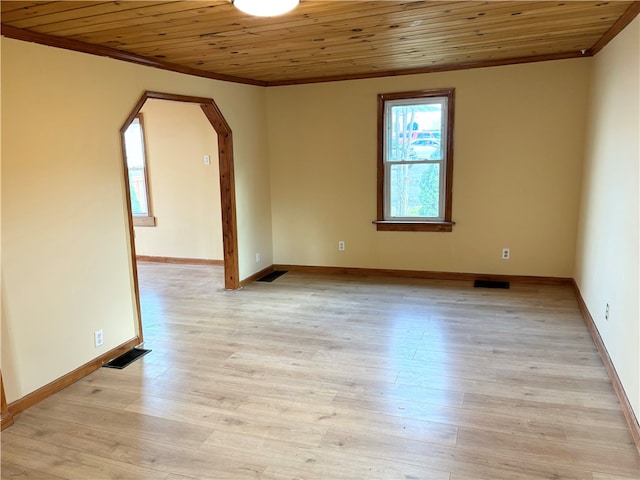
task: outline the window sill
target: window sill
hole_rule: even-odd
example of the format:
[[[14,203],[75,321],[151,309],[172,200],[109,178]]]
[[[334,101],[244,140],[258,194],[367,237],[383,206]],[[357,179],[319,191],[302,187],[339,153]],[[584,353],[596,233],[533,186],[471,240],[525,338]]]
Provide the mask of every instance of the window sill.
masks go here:
[[[155,227],[156,225],[156,218],[152,216],[138,216],[134,215],[133,218],[133,225],[136,226]]]
[[[428,232],[451,232],[455,222],[422,222],[418,221],[414,222],[404,221],[395,221],[378,220],[371,222],[377,226],[376,227],[378,231],[405,231]]]

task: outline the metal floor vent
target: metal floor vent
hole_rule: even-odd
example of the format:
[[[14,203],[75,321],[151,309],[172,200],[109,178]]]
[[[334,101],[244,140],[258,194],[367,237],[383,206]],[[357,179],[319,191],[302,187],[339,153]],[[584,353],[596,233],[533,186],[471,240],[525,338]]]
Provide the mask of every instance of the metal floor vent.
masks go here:
[[[264,276],[257,280],[259,282],[272,282],[284,274],[288,272],[286,271],[280,271],[276,270]]]
[[[133,349],[125,353],[103,365],[103,367],[111,368],[122,369],[134,362],[134,361],[152,351],[151,350],[139,348],[133,348]]]
[[[507,281],[480,280],[474,280],[474,288],[488,288],[509,289],[511,284]]]

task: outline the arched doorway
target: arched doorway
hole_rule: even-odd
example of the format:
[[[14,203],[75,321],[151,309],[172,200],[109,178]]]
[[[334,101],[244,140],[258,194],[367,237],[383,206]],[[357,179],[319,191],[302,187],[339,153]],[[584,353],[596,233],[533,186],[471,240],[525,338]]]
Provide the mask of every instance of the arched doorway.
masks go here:
[[[136,117],[148,99],[156,99],[199,104],[205,116],[217,134],[220,181],[220,186],[223,245],[224,279],[225,289],[233,290],[240,289],[237,244],[237,230],[233,154],[232,131],[213,99],[146,91],[130,113],[120,131],[122,140],[123,158],[123,171],[130,237],[130,249],[132,257],[133,276],[136,305],[138,316],[138,332],[142,342],[142,321],[140,307],[140,299],[136,265],[136,257],[130,195],[129,194],[129,182],[126,159],[124,148],[124,133]]]

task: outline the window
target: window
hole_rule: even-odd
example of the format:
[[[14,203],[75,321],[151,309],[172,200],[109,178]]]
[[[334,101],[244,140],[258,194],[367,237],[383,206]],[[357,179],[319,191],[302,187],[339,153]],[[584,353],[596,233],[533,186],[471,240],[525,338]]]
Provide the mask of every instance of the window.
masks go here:
[[[155,218],[151,216],[149,197],[144,131],[142,114],[138,114],[126,130],[124,136],[126,162],[128,173],[132,213],[135,226],[155,226]]]
[[[383,94],[378,95],[378,207],[376,224],[378,230],[413,231],[452,231],[451,215],[453,148],[454,89],[441,89],[399,93]]]

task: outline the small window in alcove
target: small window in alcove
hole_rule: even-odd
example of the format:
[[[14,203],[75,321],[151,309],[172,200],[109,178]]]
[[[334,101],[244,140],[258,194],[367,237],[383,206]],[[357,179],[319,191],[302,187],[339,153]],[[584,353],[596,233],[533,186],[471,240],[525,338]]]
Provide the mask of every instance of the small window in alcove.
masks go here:
[[[152,216],[149,198],[149,185],[148,181],[144,129],[142,114],[138,114],[126,130],[124,136],[126,161],[128,173],[131,203],[131,207],[134,225],[139,226],[155,226],[155,218]]]

